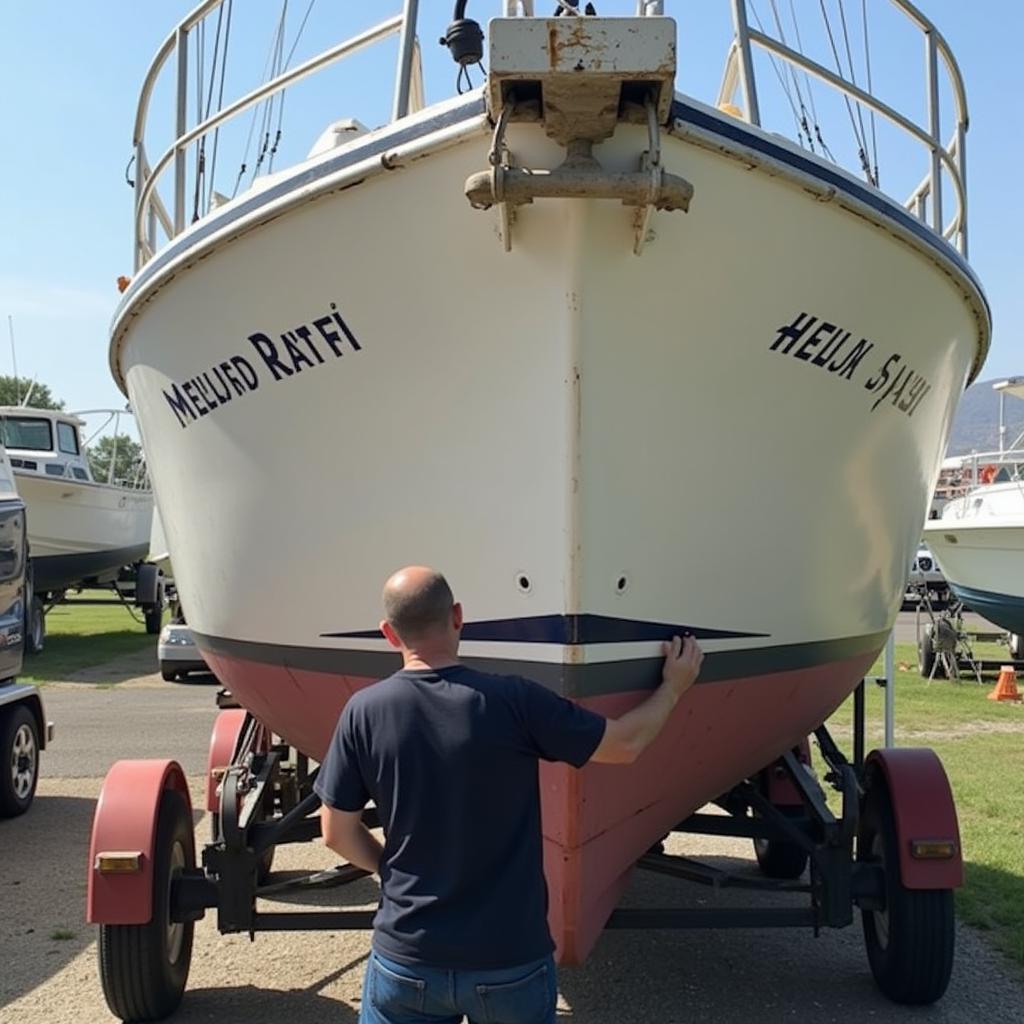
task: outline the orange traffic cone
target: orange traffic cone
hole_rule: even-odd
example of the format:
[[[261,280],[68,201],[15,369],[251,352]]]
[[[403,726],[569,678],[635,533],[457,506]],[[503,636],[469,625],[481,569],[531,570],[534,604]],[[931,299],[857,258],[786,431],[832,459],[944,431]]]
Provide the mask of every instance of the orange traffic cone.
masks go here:
[[[1017,687],[1015,670],[1013,666],[1002,665],[996,686],[988,695],[989,700],[1021,702],[1022,698]]]

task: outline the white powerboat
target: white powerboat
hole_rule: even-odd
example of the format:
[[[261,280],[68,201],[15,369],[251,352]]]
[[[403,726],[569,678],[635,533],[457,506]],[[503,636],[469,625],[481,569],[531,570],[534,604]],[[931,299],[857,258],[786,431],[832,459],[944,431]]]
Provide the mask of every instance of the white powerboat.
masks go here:
[[[966,605],[996,625],[1018,636],[1024,635],[1024,447],[1020,447],[1023,436],[1005,450],[972,454],[959,460],[966,492],[944,504],[941,518],[925,523],[926,538],[955,594]],[[1024,379],[1015,378],[995,385],[1002,400],[1006,395],[1024,399]]]
[[[119,569],[145,558],[148,550],[153,503],[152,494],[142,479],[119,482],[94,480],[80,432],[84,421],[73,413],[20,407],[0,407],[0,430],[9,455],[17,489],[26,505],[33,583],[37,596],[58,594],[69,587],[88,582],[107,582],[115,578]]]

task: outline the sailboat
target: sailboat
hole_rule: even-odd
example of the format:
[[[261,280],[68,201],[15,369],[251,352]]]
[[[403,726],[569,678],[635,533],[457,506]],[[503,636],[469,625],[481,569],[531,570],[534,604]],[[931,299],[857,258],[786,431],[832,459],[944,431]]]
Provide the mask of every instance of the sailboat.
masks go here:
[[[136,126],[135,272],[113,320],[109,365],[139,421],[176,582],[202,657],[251,717],[309,758],[321,758],[346,700],[398,666],[378,629],[380,585],[395,568],[414,562],[441,568],[467,611],[461,652],[467,665],[528,676],[586,707],[615,716],[638,702],[659,680],[661,641],[685,630],[706,650],[701,678],[650,752],[630,768],[541,766],[543,825],[551,926],[565,963],[589,954],[641,855],[685,816],[798,745],[854,691],[891,632],[959,394],[980,370],[991,338],[988,304],[966,257],[964,85],[940,33],[907,1],[894,2],[929,43],[927,96],[949,82],[956,128],[952,142],[748,23],[744,0],[730,4],[736,29],[720,93],[701,99],[676,91],[676,23],[648,1],[632,17],[591,17],[563,2],[557,18],[534,17],[533,3],[509,0],[484,32],[460,3],[445,38],[462,71],[484,61],[485,84],[428,106],[422,103],[415,5],[293,68],[190,128],[179,101],[177,142],[151,164],[144,133],[156,79],[182,42],[219,5],[204,2],[170,34],[144,84]],[[187,152],[225,121],[317,70],[395,34],[400,45],[393,119],[370,131],[328,109],[311,155],[190,216]],[[755,49],[808,73],[896,123],[923,147],[929,174],[909,195],[896,195],[760,125]]]

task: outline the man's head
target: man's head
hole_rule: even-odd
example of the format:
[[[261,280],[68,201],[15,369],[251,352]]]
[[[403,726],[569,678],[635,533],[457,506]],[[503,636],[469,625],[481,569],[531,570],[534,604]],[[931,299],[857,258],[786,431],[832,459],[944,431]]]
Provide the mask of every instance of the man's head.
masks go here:
[[[381,630],[392,645],[406,650],[456,653],[462,624],[462,610],[443,575],[429,567],[409,566],[398,571],[387,580],[383,592],[385,619],[381,624]]]

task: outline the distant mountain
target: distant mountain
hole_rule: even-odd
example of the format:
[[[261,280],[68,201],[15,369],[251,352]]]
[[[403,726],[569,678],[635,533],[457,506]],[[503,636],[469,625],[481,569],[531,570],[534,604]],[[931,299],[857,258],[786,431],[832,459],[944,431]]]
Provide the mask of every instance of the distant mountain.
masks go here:
[[[988,380],[976,382],[967,389],[961,398],[953,422],[947,454],[952,455],[968,454],[974,451],[992,451],[998,449],[999,393],[993,390],[993,385],[1000,377]],[[1024,431],[1024,400],[1007,396],[1005,408],[1006,442],[1008,446]]]

